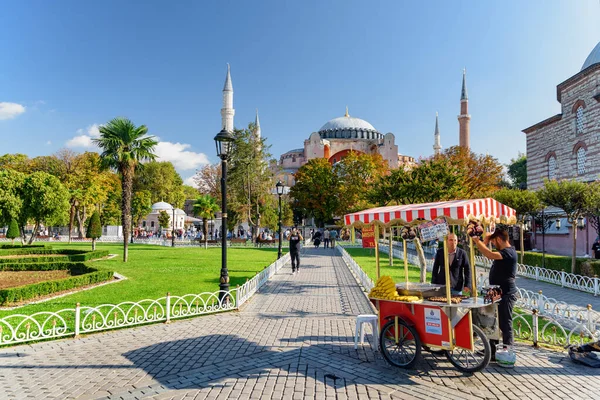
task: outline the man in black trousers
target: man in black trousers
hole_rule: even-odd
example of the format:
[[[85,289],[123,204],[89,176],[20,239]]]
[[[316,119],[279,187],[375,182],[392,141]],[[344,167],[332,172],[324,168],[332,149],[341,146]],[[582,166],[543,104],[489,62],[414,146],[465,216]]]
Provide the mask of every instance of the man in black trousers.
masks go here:
[[[294,227],[291,233],[289,238],[290,252],[292,268],[292,274],[295,275],[299,272],[301,243],[304,240],[302,236],[297,227]]]
[[[471,289],[471,272],[469,260],[466,252],[462,249],[457,247],[458,241],[456,234],[451,233],[447,235],[448,247],[447,245],[448,253],[450,275],[451,294],[457,294],[461,292],[466,288]],[[432,284],[446,285],[443,247],[437,250],[434,262],[432,274]]]

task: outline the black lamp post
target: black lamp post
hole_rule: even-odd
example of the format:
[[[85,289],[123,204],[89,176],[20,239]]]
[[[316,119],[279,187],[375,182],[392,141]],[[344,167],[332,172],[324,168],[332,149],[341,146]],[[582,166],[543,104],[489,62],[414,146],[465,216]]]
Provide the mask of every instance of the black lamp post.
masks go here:
[[[278,250],[278,259],[281,258],[282,254],[282,223],[281,219],[282,209],[281,197],[284,191],[285,186],[280,182],[282,181],[278,181],[276,185],[276,190],[278,197],[278,212],[279,210],[278,219],[278,233],[279,237]]]
[[[228,302],[230,297],[226,294],[229,290],[229,278],[227,266],[227,234],[226,236],[227,216],[226,187],[227,171],[227,162],[232,146],[234,139],[232,135],[229,131],[222,129],[214,138],[216,144],[217,154],[221,160],[222,172],[221,182],[222,202],[222,228],[221,226],[222,234],[222,263],[220,275],[220,286],[219,300],[223,302]]]
[[[172,247],[175,247],[175,207],[173,207],[172,218]]]

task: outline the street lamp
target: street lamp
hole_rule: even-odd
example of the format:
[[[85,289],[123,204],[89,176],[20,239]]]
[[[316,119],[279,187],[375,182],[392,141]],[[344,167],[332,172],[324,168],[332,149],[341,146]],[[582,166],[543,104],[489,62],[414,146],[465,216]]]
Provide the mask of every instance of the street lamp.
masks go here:
[[[229,297],[227,294],[229,291],[229,278],[227,266],[227,236],[225,232],[227,224],[226,180],[227,178],[227,162],[233,144],[234,138],[230,132],[223,128],[214,138],[216,145],[217,155],[221,160],[222,172],[221,183],[222,205],[222,259],[222,263],[220,275],[220,286],[219,299],[221,304],[229,302]]]
[[[561,227],[561,222],[560,218],[557,218],[555,222],[555,226],[558,231]]]
[[[172,220],[172,247],[175,247],[175,207],[173,207],[172,215],[173,213]]]
[[[279,214],[278,229],[279,240],[278,249],[278,259],[281,258],[282,254],[282,223],[281,219],[282,209],[281,197],[284,191],[285,186],[280,182],[282,181],[278,181],[276,185],[276,190],[278,197]]]
[[[580,230],[581,229],[585,228],[585,221],[584,217],[580,216],[581,217],[577,218],[577,226]]]

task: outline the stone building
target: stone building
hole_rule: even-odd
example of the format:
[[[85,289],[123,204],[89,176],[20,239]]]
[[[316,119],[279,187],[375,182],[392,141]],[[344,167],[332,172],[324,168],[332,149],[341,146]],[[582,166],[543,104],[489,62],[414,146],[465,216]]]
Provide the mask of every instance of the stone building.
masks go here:
[[[600,172],[600,145],[599,140],[600,128],[600,44],[599,42],[586,59],[580,71],[557,86],[557,99],[561,106],[561,112],[523,130],[526,135],[528,188],[537,189],[543,186],[544,179],[574,179],[586,182],[597,180]]]
[[[173,229],[173,219],[175,222],[175,230],[183,230],[185,226],[186,213],[182,210],[178,208],[173,209],[173,206],[165,202],[158,202],[152,205],[152,212],[145,217],[141,222],[141,224],[138,228],[147,232],[161,232],[161,229],[158,220],[161,211],[165,211],[169,216],[169,226],[165,229],[170,233]]]

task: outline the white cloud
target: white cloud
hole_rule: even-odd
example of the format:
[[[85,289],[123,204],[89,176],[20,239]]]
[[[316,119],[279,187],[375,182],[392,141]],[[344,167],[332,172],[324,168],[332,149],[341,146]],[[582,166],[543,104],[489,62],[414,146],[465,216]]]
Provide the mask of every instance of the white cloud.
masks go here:
[[[160,140],[155,148],[155,152],[157,156],[157,161],[168,161],[172,162],[175,168],[179,170],[191,170],[196,169],[204,165],[210,163],[206,155],[202,153],[198,153],[187,150],[192,146],[189,144],[176,143],[160,141]]]
[[[98,124],[93,124],[84,129],[78,129],[76,133],[78,135],[67,141],[65,145],[70,148],[78,148],[97,149],[97,146],[91,140],[100,136],[99,127],[101,126]]]
[[[5,102],[0,102],[0,120],[6,120],[14,118],[19,115],[25,112],[25,107],[21,104]]]
[[[198,186],[194,180],[194,175],[193,175],[185,179],[184,180],[184,184],[190,186],[191,186],[197,189],[198,187]]]
[[[52,145],[52,141],[48,140],[46,143],[47,147],[48,146]]]

